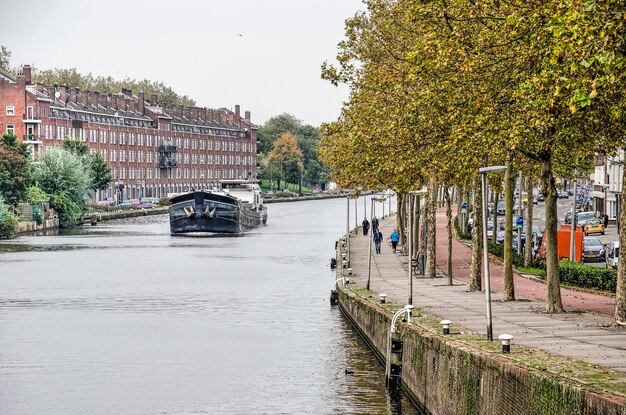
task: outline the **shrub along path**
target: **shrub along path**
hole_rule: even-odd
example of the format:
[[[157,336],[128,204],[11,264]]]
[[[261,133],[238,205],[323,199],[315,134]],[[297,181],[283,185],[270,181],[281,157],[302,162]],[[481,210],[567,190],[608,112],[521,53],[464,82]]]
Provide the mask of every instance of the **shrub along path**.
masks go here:
[[[515,280],[518,302],[502,302],[502,271],[500,266],[492,262],[492,307],[494,340],[499,334],[508,333],[516,337],[513,343],[540,349],[576,360],[602,365],[624,373],[626,369],[626,328],[611,327],[612,316],[605,314],[581,311],[601,309],[612,314],[611,298],[563,289],[563,297],[569,312],[575,307],[580,311],[553,315],[545,314],[545,285],[538,281],[517,276]],[[483,292],[467,292],[471,254],[470,249],[462,243],[455,241],[453,245],[453,261],[454,285],[449,287],[444,275],[431,279],[420,277],[413,277],[413,305],[438,318],[452,320],[453,326],[459,326],[486,335],[486,317],[485,296]],[[393,253],[389,243],[384,242],[381,254],[372,256],[370,289],[376,293],[386,293],[390,299],[403,304],[407,304],[408,294],[407,258]],[[359,232],[351,235],[351,265],[353,269],[353,280],[358,287],[366,287],[368,271],[368,239]],[[447,241],[445,211],[440,210],[437,217],[438,265],[439,269],[446,269]],[[395,225],[395,215],[381,220],[381,230],[386,242]]]

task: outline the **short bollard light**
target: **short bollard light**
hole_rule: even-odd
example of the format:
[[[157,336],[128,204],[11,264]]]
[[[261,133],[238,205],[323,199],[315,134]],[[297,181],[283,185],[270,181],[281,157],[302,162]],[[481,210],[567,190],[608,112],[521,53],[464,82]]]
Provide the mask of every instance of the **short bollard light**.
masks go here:
[[[347,267],[347,260],[343,260],[342,262],[342,266],[345,270]]]
[[[352,268],[348,268],[348,275],[352,275],[352,270],[353,272]]]
[[[502,353],[510,353],[510,345],[511,341],[515,337],[509,334],[502,334],[498,336],[498,337],[502,344]]]
[[[342,253],[342,260],[346,260],[347,259],[347,255],[346,253]]]
[[[406,311],[406,318],[402,318],[404,319],[402,321],[410,324],[411,322],[411,318],[412,310],[416,307],[410,304],[406,304],[404,308]]]
[[[349,284],[350,283],[350,279],[347,275],[345,278],[345,284]]]
[[[380,303],[385,305],[386,301],[387,294],[381,293],[380,295],[379,293]]]
[[[453,323],[449,320],[441,320],[439,324],[442,325],[443,329],[443,334],[445,335],[449,335],[450,333],[450,325]]]

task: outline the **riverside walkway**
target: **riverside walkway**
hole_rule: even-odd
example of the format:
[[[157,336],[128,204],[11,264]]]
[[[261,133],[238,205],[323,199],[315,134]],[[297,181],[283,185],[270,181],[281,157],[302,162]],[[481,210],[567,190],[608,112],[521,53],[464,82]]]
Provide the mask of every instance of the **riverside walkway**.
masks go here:
[[[614,299],[606,296],[562,289],[563,302],[568,312],[564,314],[545,314],[546,285],[537,280],[516,275],[515,280],[516,302],[502,302],[503,277],[502,266],[492,260],[490,266],[492,298],[493,335],[496,340],[498,335],[505,333],[515,336],[514,343],[543,350],[555,354],[607,367],[622,372],[626,372],[626,328],[611,327]],[[445,210],[439,209],[437,213],[437,278],[425,278],[421,276],[413,276],[413,304],[427,313],[451,321],[455,325],[486,335],[486,308],[484,292],[469,292],[468,288],[471,248],[457,240],[453,240],[453,286],[447,285],[447,276],[440,270],[447,270],[447,236]],[[408,299],[409,287],[407,263],[409,258],[393,252],[387,239],[396,225],[395,215],[380,220],[380,229],[385,239],[380,255],[372,254],[370,289],[378,293],[386,293],[389,299],[406,304]],[[351,234],[351,264],[353,271],[352,282],[359,286],[366,287],[368,271],[368,237],[359,234]]]

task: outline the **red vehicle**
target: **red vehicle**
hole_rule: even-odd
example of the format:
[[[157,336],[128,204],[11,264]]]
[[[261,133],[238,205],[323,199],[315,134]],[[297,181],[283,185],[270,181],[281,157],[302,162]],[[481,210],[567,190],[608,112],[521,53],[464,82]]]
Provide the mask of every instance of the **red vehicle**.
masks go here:
[[[563,224],[557,231],[557,245],[558,259],[569,259],[570,255],[571,224]],[[574,239],[575,251],[575,262],[582,262],[583,246],[583,242],[584,236],[582,228],[580,226],[576,226]],[[538,258],[546,260],[546,242],[545,231],[544,231],[538,253]]]

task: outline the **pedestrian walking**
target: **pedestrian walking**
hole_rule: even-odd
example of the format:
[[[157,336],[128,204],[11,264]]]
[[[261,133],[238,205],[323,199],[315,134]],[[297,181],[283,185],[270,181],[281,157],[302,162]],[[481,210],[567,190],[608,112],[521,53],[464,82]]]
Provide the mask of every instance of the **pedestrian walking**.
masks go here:
[[[400,236],[397,230],[398,229],[394,229],[393,233],[391,234],[390,239],[392,247],[394,253],[396,253],[396,248],[400,238]]]
[[[375,215],[372,220],[372,230],[374,231],[378,230],[379,226],[379,221],[377,217]]]
[[[607,227],[609,222],[609,218],[607,214],[605,213],[603,216],[603,225],[606,230],[606,226]]]
[[[369,220],[368,222],[367,218],[364,218],[363,222],[362,223],[363,231],[363,235],[366,236],[368,235],[368,231],[370,226]]]
[[[376,254],[380,254],[381,252],[381,245],[383,238],[383,234],[377,229],[373,231],[373,238],[375,245]]]

